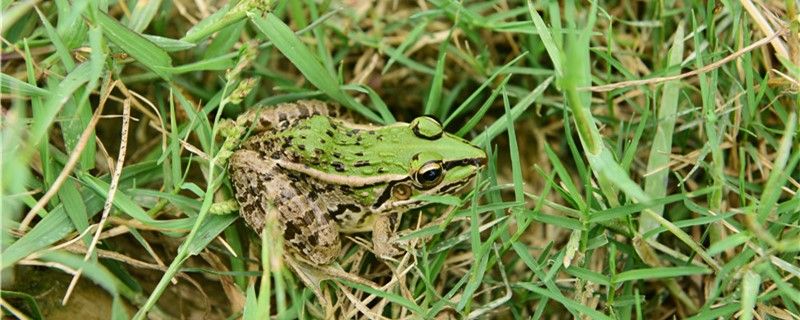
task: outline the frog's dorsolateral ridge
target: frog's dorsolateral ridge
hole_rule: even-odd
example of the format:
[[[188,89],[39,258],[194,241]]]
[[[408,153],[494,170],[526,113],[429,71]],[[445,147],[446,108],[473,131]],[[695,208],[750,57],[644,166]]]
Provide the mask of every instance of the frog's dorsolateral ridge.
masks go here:
[[[262,231],[267,211],[277,210],[286,244],[301,258],[318,265],[329,263],[339,256],[341,246],[339,232],[372,231],[375,250],[378,254],[392,255],[397,250],[383,242],[392,237],[394,214],[425,205],[417,196],[428,195],[454,194],[462,190],[486,162],[485,152],[461,138],[444,132],[437,121],[429,117],[420,117],[409,123],[398,123],[386,126],[354,125],[340,108],[317,101],[298,101],[275,106],[250,110],[237,119],[238,125],[252,127],[251,135],[230,158],[229,171],[241,214],[249,225],[258,232]]]

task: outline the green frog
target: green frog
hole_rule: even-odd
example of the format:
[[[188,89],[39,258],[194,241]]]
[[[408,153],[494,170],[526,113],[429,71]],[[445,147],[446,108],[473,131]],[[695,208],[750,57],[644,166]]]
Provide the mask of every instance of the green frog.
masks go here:
[[[230,157],[228,170],[241,215],[250,227],[260,233],[271,210],[276,210],[286,247],[299,257],[316,265],[329,264],[341,255],[341,233],[372,231],[374,253],[384,257],[395,256],[400,252],[392,243],[398,214],[427,204],[420,195],[449,195],[462,191],[485,164],[487,157],[484,151],[461,138],[445,132],[437,121],[429,117],[418,117],[411,122],[380,126],[357,124],[345,110],[314,99],[249,110],[237,119],[237,125],[251,129],[251,134]]]

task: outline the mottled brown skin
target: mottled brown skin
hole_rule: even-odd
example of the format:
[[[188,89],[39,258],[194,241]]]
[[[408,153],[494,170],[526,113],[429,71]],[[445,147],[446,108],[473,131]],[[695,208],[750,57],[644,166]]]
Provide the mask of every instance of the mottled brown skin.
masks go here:
[[[266,214],[272,210],[277,210],[284,238],[288,245],[315,264],[327,264],[334,260],[340,251],[341,243],[337,223],[330,217],[328,209],[322,199],[305,196],[311,194],[317,194],[308,177],[290,176],[290,172],[281,169],[270,155],[281,152],[280,142],[262,138],[267,136],[270,131],[287,129],[298,120],[316,115],[324,115],[334,117],[349,116],[342,113],[340,108],[329,106],[322,102],[312,100],[283,104],[268,110],[254,110],[237,119],[238,124],[247,128],[252,124],[252,138],[247,140],[230,158],[230,173],[236,199],[240,206],[241,214],[249,226],[259,233],[263,230]],[[272,203],[263,200],[271,199]]]

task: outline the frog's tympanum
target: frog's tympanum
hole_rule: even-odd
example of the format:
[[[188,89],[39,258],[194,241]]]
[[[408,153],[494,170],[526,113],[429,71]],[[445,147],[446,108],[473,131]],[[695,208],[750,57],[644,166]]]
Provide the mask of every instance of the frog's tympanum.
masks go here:
[[[229,168],[232,183],[241,214],[249,225],[259,233],[263,229],[267,213],[276,209],[287,247],[300,257],[317,265],[328,264],[339,256],[341,247],[340,232],[372,231],[374,251],[381,256],[395,255],[397,250],[390,243],[397,214],[427,204],[417,196],[455,194],[467,186],[486,161],[485,152],[461,138],[444,132],[441,125],[431,117],[419,117],[408,123],[397,123],[385,126],[353,124],[341,109],[318,101],[299,101],[266,108],[253,109],[238,118],[237,124],[252,127],[251,134],[231,156]]]

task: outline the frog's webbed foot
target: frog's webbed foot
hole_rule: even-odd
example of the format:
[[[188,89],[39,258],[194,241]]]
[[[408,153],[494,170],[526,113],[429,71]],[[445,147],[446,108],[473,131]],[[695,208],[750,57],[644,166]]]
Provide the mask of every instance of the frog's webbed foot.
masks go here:
[[[397,225],[397,220],[398,216],[395,214],[379,215],[374,222],[372,235],[373,251],[378,257],[385,259],[391,259],[404,253],[404,251],[398,248],[395,236]]]

